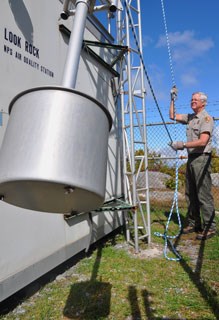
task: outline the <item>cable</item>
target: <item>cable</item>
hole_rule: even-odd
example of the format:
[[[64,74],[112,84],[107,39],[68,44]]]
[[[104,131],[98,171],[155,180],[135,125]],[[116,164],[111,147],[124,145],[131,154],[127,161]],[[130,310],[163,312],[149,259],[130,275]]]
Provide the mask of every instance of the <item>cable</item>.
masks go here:
[[[140,59],[145,73],[145,75],[147,79],[151,92],[157,108],[161,117],[162,120],[167,133],[171,142],[173,142],[172,138],[171,137],[170,133],[167,127],[162,114],[156,98],[153,88],[148,75],[144,62],[142,54],[140,50],[140,48],[136,34],[134,27],[134,23],[133,23],[131,15],[129,9],[127,5],[126,0],[124,0],[124,4],[129,20],[130,24],[133,34],[136,44]]]
[[[163,18],[165,31],[166,37],[167,46],[169,59],[171,75],[172,80],[172,84],[174,87],[175,83],[175,80],[173,67],[172,58],[170,47],[168,32],[166,18],[164,6],[163,0],[161,0],[161,3]]]
[[[164,234],[163,234],[156,232],[155,233],[156,236],[163,237],[165,242],[164,249],[164,255],[167,260],[176,261],[182,260],[180,255],[177,251],[170,239],[175,239],[180,235],[181,231],[181,222],[180,215],[178,207],[178,174],[179,164],[178,149],[176,152],[175,177],[175,189],[174,196],[169,216],[168,215],[168,220],[166,225]],[[163,17],[165,29],[167,43],[168,51],[170,66],[172,81],[172,85],[175,86],[175,82],[174,75],[172,60],[170,47],[168,33],[166,19],[164,7],[163,0],[161,0],[161,2]],[[168,235],[168,232],[169,224],[171,220],[174,208],[174,205],[176,208],[179,230],[177,234],[173,236]],[[176,256],[176,258],[172,258],[168,257],[167,253],[168,243],[169,243],[171,247],[173,252]],[[174,134],[176,140],[176,122],[175,105],[174,107]],[[175,104],[175,97],[173,103]]]

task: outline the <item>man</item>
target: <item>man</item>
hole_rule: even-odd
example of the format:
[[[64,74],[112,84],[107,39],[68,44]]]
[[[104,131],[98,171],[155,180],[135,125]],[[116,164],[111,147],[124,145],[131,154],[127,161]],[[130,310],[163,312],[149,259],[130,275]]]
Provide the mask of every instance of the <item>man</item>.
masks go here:
[[[186,147],[188,154],[188,158],[186,170],[186,181],[185,194],[188,206],[187,221],[188,225],[181,231],[185,234],[197,232],[196,240],[205,240],[212,237],[216,234],[216,228],[214,202],[211,190],[212,183],[211,178],[211,160],[213,121],[212,117],[206,112],[205,107],[207,103],[207,96],[202,92],[196,92],[192,94],[191,105],[193,112],[192,114],[175,114],[175,120],[183,124],[187,125],[186,130],[187,142],[177,141],[170,144],[174,150],[182,150]],[[170,119],[174,120],[174,103],[177,93],[176,89],[174,86],[171,92],[171,101],[169,113]]]

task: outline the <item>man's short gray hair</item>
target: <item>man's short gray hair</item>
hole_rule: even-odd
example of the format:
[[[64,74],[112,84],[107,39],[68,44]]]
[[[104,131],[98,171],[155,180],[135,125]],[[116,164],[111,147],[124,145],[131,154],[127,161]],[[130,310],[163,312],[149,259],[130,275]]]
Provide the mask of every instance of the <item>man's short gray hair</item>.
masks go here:
[[[199,94],[200,98],[204,103],[206,106],[207,102],[207,98],[208,99],[207,95],[203,92],[196,92],[191,95]]]

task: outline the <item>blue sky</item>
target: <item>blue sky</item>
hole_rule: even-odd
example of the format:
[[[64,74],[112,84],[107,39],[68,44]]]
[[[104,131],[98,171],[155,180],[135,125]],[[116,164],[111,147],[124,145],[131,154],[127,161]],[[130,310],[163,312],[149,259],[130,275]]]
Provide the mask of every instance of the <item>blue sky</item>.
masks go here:
[[[219,62],[219,32],[218,28],[219,20],[219,0],[200,1],[196,0],[163,0],[171,55],[171,59],[173,71],[174,81],[178,89],[178,98],[176,101],[176,112],[181,113],[187,113],[192,112],[190,105],[191,96],[193,92],[202,91],[206,93],[208,97],[208,103],[206,110],[214,117],[219,119]],[[173,80],[170,63],[161,0],[141,0],[141,15],[144,64],[152,86],[161,112],[165,122],[170,121],[169,116],[170,92]],[[161,152],[173,150],[168,146],[169,136],[163,125],[155,127],[148,127],[148,144],[149,148]],[[152,96],[147,80],[145,80],[147,94],[146,99],[146,117],[147,124],[162,123],[162,119]],[[172,126],[167,126],[173,140],[185,140],[185,127],[179,124],[176,129]],[[215,121],[214,146],[219,146],[219,121]],[[137,0],[133,0],[132,3],[135,7]]]
[[[193,0],[163,0],[167,25],[173,67],[175,82],[179,91],[178,98],[176,102],[176,106],[177,112],[190,112],[190,105],[189,103],[192,93],[196,91],[204,91],[208,96],[208,105],[207,109],[212,116],[219,117],[219,95],[218,91],[219,83],[219,65],[218,61],[219,57],[219,34],[218,25],[219,0],[200,1]],[[164,118],[168,120],[169,94],[172,85],[172,81],[164,23],[162,11],[161,0],[141,0],[142,22],[143,52],[145,66],[149,75],[153,88]],[[148,111],[152,111],[156,108],[148,89]]]
[[[191,93],[198,91],[204,91],[208,97],[208,104],[206,109],[214,118],[219,118],[219,32],[218,28],[219,20],[219,0],[202,1],[194,0],[163,0],[172,62],[174,79],[178,89],[178,98],[176,101],[176,112],[181,113],[188,113],[192,111],[190,105]],[[170,121],[168,116],[170,97],[170,90],[172,86],[172,78],[162,8],[161,0],[142,0],[141,5],[143,52],[144,62],[163,117],[166,121]],[[169,138],[164,126],[153,128],[148,127],[148,144],[150,149],[159,150],[162,154],[170,151],[167,145]],[[162,121],[149,89],[147,84],[146,110],[147,114],[147,123],[162,122]],[[176,129],[172,126],[167,126],[173,140],[186,140],[184,126],[178,125]],[[219,149],[219,121],[215,121],[215,127],[213,137],[213,146]]]

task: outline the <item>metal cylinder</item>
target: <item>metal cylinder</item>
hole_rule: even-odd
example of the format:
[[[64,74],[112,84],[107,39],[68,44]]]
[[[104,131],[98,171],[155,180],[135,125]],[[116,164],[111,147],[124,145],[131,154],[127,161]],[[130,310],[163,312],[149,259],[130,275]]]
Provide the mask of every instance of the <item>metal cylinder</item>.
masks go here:
[[[105,194],[108,136],[112,123],[111,115],[102,104],[93,98],[83,93],[67,88],[46,86],[31,89],[20,93],[11,102],[9,108],[10,116],[3,142],[0,155],[0,196],[4,201],[17,206],[33,210],[46,212],[61,213],[89,211],[96,209],[103,203]]]

